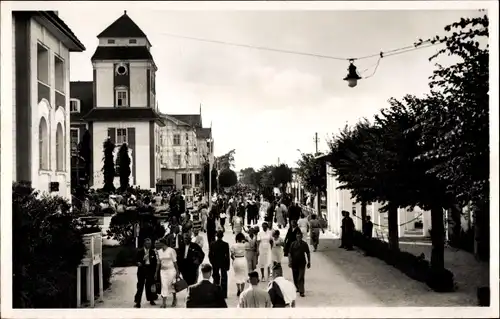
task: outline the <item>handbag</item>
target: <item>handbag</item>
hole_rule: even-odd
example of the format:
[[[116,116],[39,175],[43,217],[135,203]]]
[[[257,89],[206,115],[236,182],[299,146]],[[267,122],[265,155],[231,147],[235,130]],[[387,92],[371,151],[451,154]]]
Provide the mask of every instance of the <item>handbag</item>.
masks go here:
[[[176,292],[179,292],[184,290],[189,287],[188,286],[187,282],[184,279],[180,278],[173,283],[173,287]]]

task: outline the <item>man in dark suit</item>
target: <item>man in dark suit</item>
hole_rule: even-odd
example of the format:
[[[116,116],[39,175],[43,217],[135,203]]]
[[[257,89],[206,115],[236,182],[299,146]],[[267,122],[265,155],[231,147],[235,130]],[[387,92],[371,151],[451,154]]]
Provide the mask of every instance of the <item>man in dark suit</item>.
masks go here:
[[[147,238],[144,240],[144,244],[143,248],[138,251],[136,259],[138,268],[137,273],[138,282],[137,285],[137,291],[134,299],[135,303],[135,308],[140,308],[141,304],[142,294],[145,286],[146,293],[146,297],[147,301],[149,301],[151,305],[155,305],[154,301],[157,296],[151,292],[151,288],[156,282],[159,265],[156,252],[152,247],[151,239]]]
[[[297,225],[297,221],[295,220],[291,220],[290,223],[290,227],[287,232],[284,243],[284,256],[288,256],[291,244],[297,239],[297,234],[300,230],[298,226]]]
[[[229,271],[230,265],[230,255],[229,244],[222,240],[224,235],[223,231],[217,231],[217,240],[210,245],[209,250],[209,260],[213,268],[213,274],[214,284],[220,286],[223,294],[224,298],[227,298],[227,290],[228,280],[227,271]]]
[[[222,294],[220,287],[210,282],[209,280],[212,274],[212,268],[210,264],[203,264],[201,267],[202,277],[203,275],[203,280],[196,284],[189,287],[187,296],[186,301],[186,308],[227,308],[226,302]]]
[[[183,278],[188,285],[192,285],[196,283],[198,279],[198,273],[200,264],[204,261],[205,255],[202,249],[198,244],[191,242],[191,235],[188,233],[183,233],[183,242],[179,250],[179,253],[177,257],[178,262],[178,266]]]
[[[183,240],[180,234],[180,230],[179,226],[175,225],[176,226],[172,226],[171,231],[166,237],[168,247],[171,247],[175,249],[177,254],[179,254],[179,249],[183,241]]]

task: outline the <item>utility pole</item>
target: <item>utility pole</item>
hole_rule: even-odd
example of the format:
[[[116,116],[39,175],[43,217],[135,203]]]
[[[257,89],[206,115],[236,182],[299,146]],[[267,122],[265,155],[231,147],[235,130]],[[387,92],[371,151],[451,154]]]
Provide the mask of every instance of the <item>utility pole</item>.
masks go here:
[[[318,155],[319,151],[318,145],[319,141],[318,134],[316,131],[315,136],[313,140],[315,143],[315,155]]]
[[[322,219],[321,208],[321,190],[318,188],[315,195],[316,195],[316,211],[319,218],[320,219]],[[319,141],[318,134],[316,131],[315,134],[313,141],[315,142],[315,156],[318,156],[319,154],[319,149],[318,145]]]

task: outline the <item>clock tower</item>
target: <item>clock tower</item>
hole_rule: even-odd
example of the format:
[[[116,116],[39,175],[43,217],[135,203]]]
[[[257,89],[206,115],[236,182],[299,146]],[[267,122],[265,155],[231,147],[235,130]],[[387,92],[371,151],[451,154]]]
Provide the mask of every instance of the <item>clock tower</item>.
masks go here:
[[[117,176],[119,167],[118,149],[126,142],[131,160],[131,168],[130,185],[136,185],[142,188],[155,189],[157,179],[161,176],[160,157],[160,127],[165,125],[157,112],[155,78],[158,69],[150,52],[151,44],[146,35],[125,11],[123,15],[109,26],[97,36],[99,44],[91,59],[93,67],[93,107],[83,118],[87,122],[92,138],[93,154],[91,184],[95,187],[103,187],[103,177],[101,172],[103,152],[102,147],[104,140],[108,138],[115,144],[115,157]],[[119,185],[118,175],[115,179],[115,186]]]

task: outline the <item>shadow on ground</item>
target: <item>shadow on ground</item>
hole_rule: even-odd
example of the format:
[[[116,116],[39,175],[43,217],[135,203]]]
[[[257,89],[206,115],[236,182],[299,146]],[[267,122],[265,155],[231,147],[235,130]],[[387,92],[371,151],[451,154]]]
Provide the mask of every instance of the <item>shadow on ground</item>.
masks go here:
[[[437,293],[428,288],[426,284],[411,279],[398,270],[388,265],[383,261],[376,258],[364,256],[360,250],[348,251],[338,248],[340,241],[333,239],[323,239],[320,244],[320,251],[339,269],[348,280],[356,284],[364,290],[374,295],[387,306],[428,307],[467,306],[476,306],[476,288],[488,281],[484,274],[489,274],[489,268],[487,264],[477,262],[472,255],[466,252],[448,249],[445,253],[445,264],[455,275],[459,290],[452,293]],[[411,243],[410,245],[401,245],[401,249],[416,254],[424,253],[426,257],[430,258],[431,246],[419,246]]]

